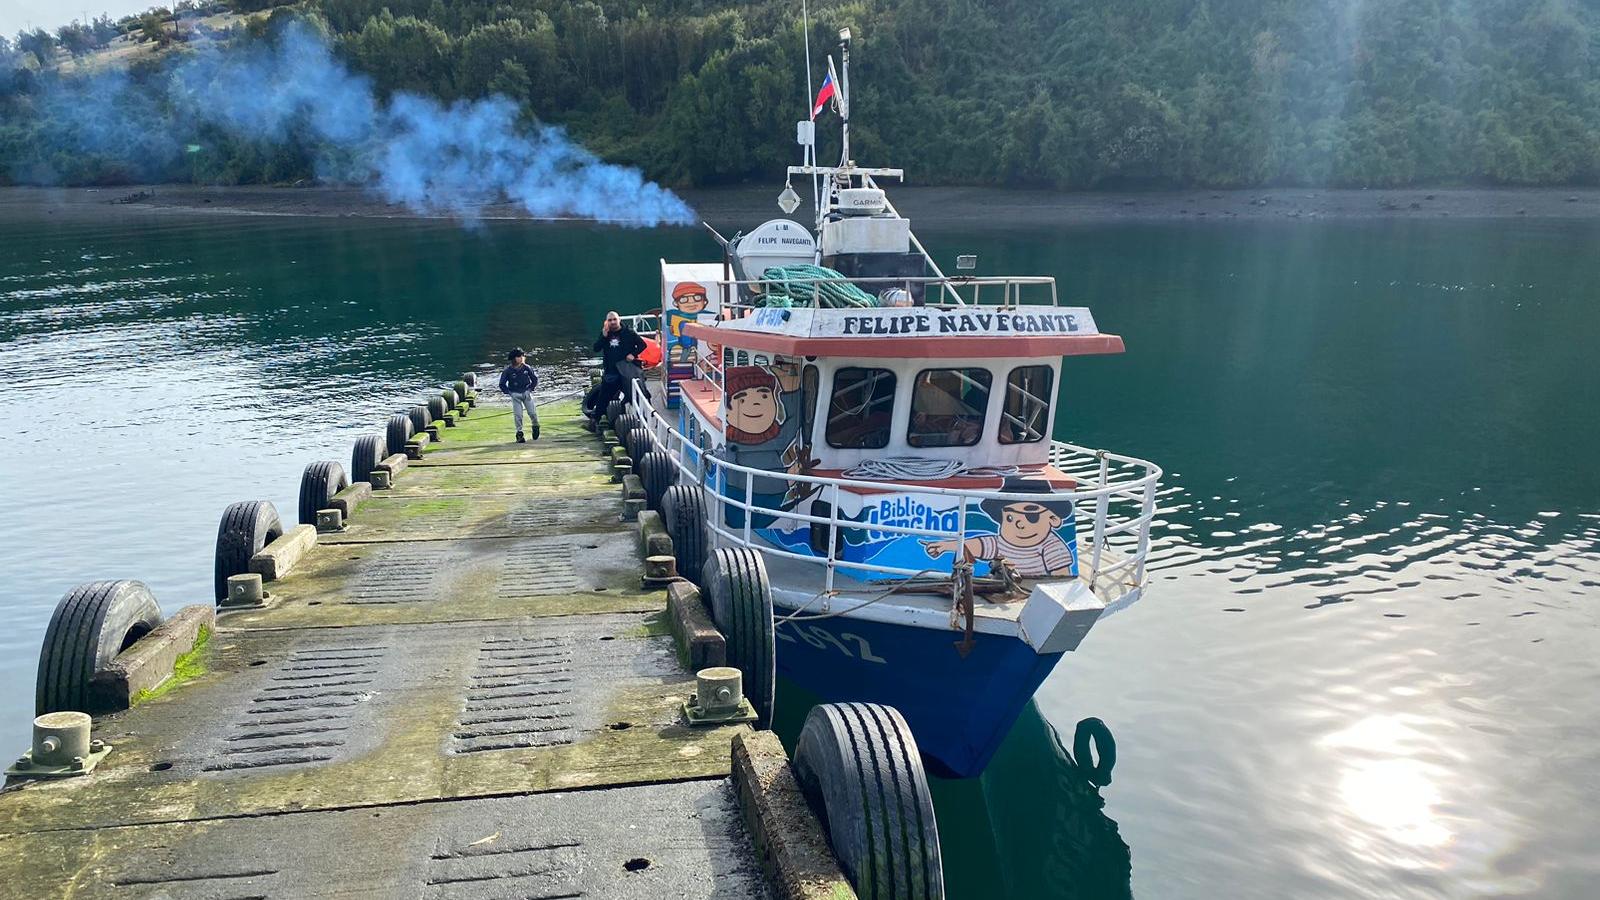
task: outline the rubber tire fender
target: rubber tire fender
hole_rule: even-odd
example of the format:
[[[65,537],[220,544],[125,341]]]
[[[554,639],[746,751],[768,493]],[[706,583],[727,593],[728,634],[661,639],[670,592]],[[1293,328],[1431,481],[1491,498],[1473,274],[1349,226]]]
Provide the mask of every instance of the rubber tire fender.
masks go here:
[[[439,395],[426,400],[426,408],[430,417],[430,422],[442,420],[447,409],[444,400]]]
[[[434,419],[426,406],[415,406],[408,413],[412,428],[413,435],[421,434]]]
[[[92,582],[74,587],[58,603],[46,630],[42,646],[36,683],[36,716],[59,711],[92,711],[91,681],[96,674],[106,670],[119,653],[161,624],[161,613],[153,593],[141,582],[128,580]]]
[[[703,568],[707,557],[706,512],[704,489],[697,485],[677,484],[667,489],[663,495],[661,513],[672,541],[677,573],[697,584],[703,583]]]
[[[475,387],[477,383],[477,375],[473,372],[467,372],[462,375],[462,381],[469,387]]]
[[[618,443],[626,446],[628,437],[633,428],[639,427],[643,424],[633,412],[624,412],[618,419],[613,428]]]
[[[1090,717],[1079,721],[1075,729],[1072,754],[1074,761],[1090,783],[1098,787],[1108,786],[1112,781],[1112,771],[1116,762],[1116,744],[1110,730],[1100,718]],[[1098,750],[1098,761],[1092,754]]]
[[[453,410],[460,401],[456,396],[453,388],[442,390],[440,397],[442,403],[446,411]],[[440,418],[444,417],[442,412]]]
[[[387,443],[385,435],[363,435],[357,439],[353,446],[349,476],[353,482],[370,482],[370,474],[388,455]]]
[[[335,461],[317,461],[307,465],[302,475],[298,499],[299,524],[316,525],[316,512],[330,507],[334,495],[349,486],[347,475],[341,464]]]
[[[468,386],[467,382],[458,379],[452,386],[453,392],[456,397],[456,401],[455,405],[465,402],[467,398]]]
[[[271,502],[263,500],[235,502],[226,508],[219,524],[214,561],[214,584],[216,601],[220,604],[227,596],[227,579],[233,575],[249,573],[249,559],[284,533],[278,512]]]
[[[414,432],[412,418],[407,414],[398,414],[390,417],[386,426],[385,443],[387,448],[393,453],[403,453],[405,446]]]
[[[625,445],[628,451],[628,456],[637,464],[646,455],[654,450],[654,437],[646,427],[641,424],[635,426],[627,433]]]
[[[795,748],[792,765],[800,789],[823,823],[833,849],[859,897],[892,900],[930,900],[944,897],[941,850],[927,776],[912,733],[899,712],[890,707],[865,702],[816,705],[809,713]]]
[[[645,494],[645,507],[659,512],[662,508],[662,500],[666,490],[677,482],[678,470],[669,454],[661,450],[653,450],[647,453],[634,468],[640,475]]]
[[[607,405],[605,412],[605,416],[606,420],[614,430],[617,428],[617,423],[626,410],[626,404],[621,399],[612,399]]]
[[[727,664],[742,671],[744,692],[758,715],[758,728],[768,727],[773,713],[775,686],[775,646],[773,606],[770,584],[762,555],[749,547],[717,548],[705,561],[702,575],[713,619],[725,637]]]

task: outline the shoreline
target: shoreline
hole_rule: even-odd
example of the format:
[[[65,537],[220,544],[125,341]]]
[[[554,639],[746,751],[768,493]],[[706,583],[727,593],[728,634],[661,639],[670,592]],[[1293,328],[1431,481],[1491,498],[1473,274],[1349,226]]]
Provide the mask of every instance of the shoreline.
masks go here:
[[[889,187],[891,198],[903,214],[920,224],[991,228],[1131,222],[1235,222],[1398,219],[1600,219],[1600,188],[1475,188],[1206,190],[1072,193],[983,187]],[[155,216],[213,215],[405,220],[455,220],[451,215],[418,213],[355,187],[318,187],[138,185],[94,188],[0,187],[0,220],[114,221]],[[774,199],[780,186],[744,186],[679,191],[701,218],[713,224],[748,224],[754,217],[779,215]],[[578,219],[536,219],[509,202],[487,205],[479,218],[486,222],[517,221],[589,223]]]

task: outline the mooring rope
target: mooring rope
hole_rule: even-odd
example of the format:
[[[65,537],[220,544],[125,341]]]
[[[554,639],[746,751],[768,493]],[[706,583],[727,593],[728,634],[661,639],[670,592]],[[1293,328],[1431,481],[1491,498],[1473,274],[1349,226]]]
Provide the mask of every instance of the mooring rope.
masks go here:
[[[878,306],[876,298],[848,281],[823,279],[841,279],[845,277],[840,272],[818,265],[796,265],[767,268],[760,277],[761,289],[755,300],[758,306],[786,308],[798,306],[828,308],[864,308]]]

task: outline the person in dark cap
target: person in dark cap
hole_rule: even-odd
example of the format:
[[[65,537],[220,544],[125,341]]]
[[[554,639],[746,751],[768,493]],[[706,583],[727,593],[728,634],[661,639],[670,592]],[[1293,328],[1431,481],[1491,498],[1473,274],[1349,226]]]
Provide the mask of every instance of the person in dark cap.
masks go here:
[[[538,440],[540,433],[540,426],[535,407],[533,392],[539,381],[533,369],[526,364],[524,351],[518,346],[507,353],[509,364],[502,373],[498,388],[511,399],[516,433],[515,438],[518,443],[526,442],[523,428],[524,410],[528,418],[533,439]]]
[[[1056,530],[1072,518],[1073,504],[1069,498],[1052,498],[1050,484],[1042,479],[1006,476],[1000,491],[1007,493],[1036,493],[1041,495],[1039,500],[986,498],[978,505],[981,511],[997,523],[997,533],[968,538],[959,545],[967,557],[976,560],[1006,560],[1024,577],[1065,577],[1073,574],[1075,558],[1074,550]],[[958,541],[948,540],[922,541],[926,553],[931,559],[957,551]]]

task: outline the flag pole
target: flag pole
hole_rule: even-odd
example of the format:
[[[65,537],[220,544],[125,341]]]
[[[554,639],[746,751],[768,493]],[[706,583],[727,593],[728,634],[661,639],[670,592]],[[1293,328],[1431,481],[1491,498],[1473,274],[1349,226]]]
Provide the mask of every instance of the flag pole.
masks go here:
[[[803,34],[805,47],[806,93],[804,97],[805,107],[809,112],[814,97],[809,40],[809,27],[808,0],[802,0]],[[818,176],[815,170],[816,161],[815,148],[815,131],[813,123],[811,141],[806,147],[804,153],[806,165],[812,168],[814,218],[820,228],[821,204]]]

